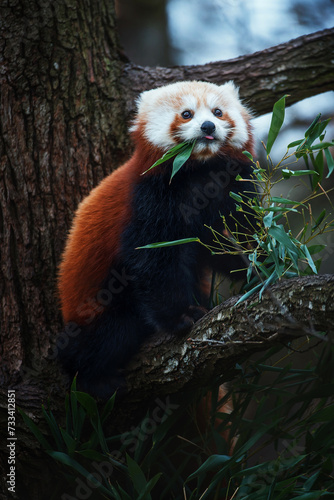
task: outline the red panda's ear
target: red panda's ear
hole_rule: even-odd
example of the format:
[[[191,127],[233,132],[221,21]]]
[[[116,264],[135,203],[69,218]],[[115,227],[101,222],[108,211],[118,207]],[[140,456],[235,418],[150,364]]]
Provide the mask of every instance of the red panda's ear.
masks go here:
[[[152,106],[152,102],[156,99],[157,95],[158,89],[149,89],[151,90],[144,91],[140,94],[135,101],[135,109],[136,115],[129,130],[130,132],[134,132],[139,129],[143,119],[146,115],[148,111]],[[141,118],[141,120],[138,119],[139,115]]]
[[[229,92],[237,98],[239,98],[239,87],[235,85],[235,83],[231,80],[220,86],[221,89],[224,89],[224,91],[228,90]]]

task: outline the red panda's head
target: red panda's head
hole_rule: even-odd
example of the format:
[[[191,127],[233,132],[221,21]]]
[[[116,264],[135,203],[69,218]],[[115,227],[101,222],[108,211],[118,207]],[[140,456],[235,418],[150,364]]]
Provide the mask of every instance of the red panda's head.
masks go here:
[[[220,86],[211,83],[192,81],[175,83],[162,87],[143,92],[139,97],[137,103],[137,116],[131,130],[138,136],[150,145],[166,152],[178,143],[196,140],[192,156],[202,159],[206,159],[214,155],[223,153],[234,154],[239,154],[245,149],[252,149],[252,140],[249,122],[250,118],[249,112],[241,103],[237,88],[232,81]]]

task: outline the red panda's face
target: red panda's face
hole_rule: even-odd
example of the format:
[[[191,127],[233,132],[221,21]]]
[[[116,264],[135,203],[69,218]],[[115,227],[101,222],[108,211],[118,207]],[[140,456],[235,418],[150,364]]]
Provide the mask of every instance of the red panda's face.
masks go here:
[[[138,101],[138,114],[132,130],[140,130],[146,141],[154,147],[167,150],[181,142],[196,141],[192,156],[204,159],[217,154],[227,146],[240,151],[249,139],[249,113],[239,100],[238,91],[232,82],[219,86],[214,84],[202,82],[179,82],[142,93]]]

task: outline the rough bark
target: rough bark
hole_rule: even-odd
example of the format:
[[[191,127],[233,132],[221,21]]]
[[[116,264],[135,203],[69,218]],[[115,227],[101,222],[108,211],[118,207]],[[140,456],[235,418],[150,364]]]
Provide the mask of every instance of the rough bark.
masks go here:
[[[181,79],[207,79],[219,83],[232,78],[242,85],[242,94],[258,113],[269,110],[277,97],[287,92],[294,93],[290,102],[333,88],[333,63],[326,56],[333,48],[333,30],[318,33],[266,51],[225,63],[215,63],[201,67],[173,68],[140,68],[125,62],[120,55],[114,24],[113,3],[109,0],[66,0],[35,2],[20,0],[9,2],[3,0],[1,8],[0,51],[0,292],[1,299],[0,318],[1,341],[0,348],[0,429],[1,437],[7,437],[7,388],[15,386],[18,405],[39,421],[42,405],[49,399],[57,417],[63,418],[63,403],[66,381],[56,364],[47,359],[51,340],[59,330],[61,323],[55,291],[56,270],[73,213],[79,202],[99,180],[122,162],[129,153],[127,122],[135,95],[144,89]],[[149,399],[149,392],[164,393],[187,389],[199,382],[197,375],[201,374],[203,385],[208,384],[211,378],[232,365],[236,357],[253,349],[255,340],[247,344],[248,332],[239,332],[234,324],[238,337],[227,349],[218,350],[208,342],[200,346],[174,338],[155,339],[155,357],[150,356],[151,345],[142,352],[143,367],[135,360],[129,382],[134,389],[124,402],[124,409],[134,408],[138,401]],[[325,301],[324,294],[332,295],[332,279],[320,279],[304,289],[305,308],[315,293],[325,310],[313,308],[314,325],[331,326],[327,322],[333,302]],[[239,317],[225,306],[227,317],[215,310],[191,331],[191,337],[207,339],[209,330],[221,337],[225,323]],[[18,460],[26,466],[36,445],[17,414]],[[2,438],[0,450],[6,468],[7,460],[6,441]],[[39,498],[37,490],[30,489],[25,498]],[[30,477],[40,478],[40,462]],[[288,293],[300,292],[290,284],[282,287],[292,287]],[[268,311],[276,317],[271,305]]]
[[[56,333],[60,323],[55,287],[56,269],[73,213],[83,196],[117,164],[125,158],[128,145],[126,127],[123,118],[124,105],[119,80],[121,69],[113,22],[114,15],[110,1],[96,2],[73,6],[73,2],[64,0],[56,3],[44,1],[42,7],[34,3],[21,1],[2,9],[1,70],[1,126],[0,130],[1,170],[0,182],[1,260],[0,277],[2,302],[1,313],[1,354],[5,362],[0,367],[0,381],[5,384],[20,367],[21,363],[28,367],[47,353],[50,334]]]

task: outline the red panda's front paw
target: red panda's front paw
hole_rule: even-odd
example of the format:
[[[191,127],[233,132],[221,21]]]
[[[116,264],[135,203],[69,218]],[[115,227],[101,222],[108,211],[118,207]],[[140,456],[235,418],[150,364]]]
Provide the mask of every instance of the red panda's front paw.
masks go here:
[[[181,334],[181,335],[187,331],[192,327],[195,322],[194,319],[186,314],[182,314],[178,321],[175,325],[173,329],[173,333],[176,334]]]
[[[174,333],[181,334],[185,332],[191,328],[195,323],[207,313],[207,311],[204,307],[198,306],[190,306],[187,311],[187,313],[184,313],[180,318],[174,329]]]
[[[192,319],[193,317],[194,322],[196,322],[204,316],[208,311],[207,309],[201,306],[190,306],[188,310],[188,314]]]

